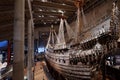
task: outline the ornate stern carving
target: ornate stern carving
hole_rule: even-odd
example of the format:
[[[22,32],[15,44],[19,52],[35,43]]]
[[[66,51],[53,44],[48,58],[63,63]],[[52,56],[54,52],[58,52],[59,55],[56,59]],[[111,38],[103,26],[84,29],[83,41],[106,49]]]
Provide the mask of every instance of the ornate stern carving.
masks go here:
[[[119,12],[118,8],[116,4],[116,0],[114,3],[113,1],[113,6],[111,19],[110,24],[110,35],[114,36],[117,40],[118,39],[119,33],[119,20],[118,15],[119,17]]]

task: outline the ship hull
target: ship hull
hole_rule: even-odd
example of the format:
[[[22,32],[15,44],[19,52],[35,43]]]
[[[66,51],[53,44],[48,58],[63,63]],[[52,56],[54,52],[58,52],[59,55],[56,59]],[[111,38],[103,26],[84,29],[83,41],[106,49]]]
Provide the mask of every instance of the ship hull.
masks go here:
[[[57,76],[57,79],[55,80],[91,80],[92,76],[92,72],[91,72],[93,69],[94,68],[87,65],[79,64],[78,65],[64,64],[62,62],[62,64],[58,62],[53,61],[53,60],[46,57],[46,62],[48,66],[48,68],[50,71],[51,73],[52,71],[52,75],[56,78]],[[61,78],[63,79],[60,79]]]

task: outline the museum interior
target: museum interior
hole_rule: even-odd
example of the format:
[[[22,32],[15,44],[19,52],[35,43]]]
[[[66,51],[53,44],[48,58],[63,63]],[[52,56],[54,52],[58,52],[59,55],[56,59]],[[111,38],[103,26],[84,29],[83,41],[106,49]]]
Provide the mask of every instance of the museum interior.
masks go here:
[[[0,0],[0,80],[120,80],[120,0]]]

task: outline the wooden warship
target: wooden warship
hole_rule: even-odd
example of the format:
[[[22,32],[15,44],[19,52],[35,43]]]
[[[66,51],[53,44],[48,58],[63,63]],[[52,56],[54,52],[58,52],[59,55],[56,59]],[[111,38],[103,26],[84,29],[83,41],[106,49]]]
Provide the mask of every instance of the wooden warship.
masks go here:
[[[106,55],[113,51],[117,50],[117,42],[119,37],[118,28],[119,25],[117,15],[118,17],[117,11],[117,7],[114,1],[113,6],[112,15],[107,20],[102,23],[98,25],[98,27],[101,26],[101,28],[97,31],[98,33],[93,34],[91,38],[82,39],[78,38],[82,36],[80,35],[78,35],[78,31],[76,35],[74,35],[70,38],[73,39],[73,43],[68,43],[71,45],[67,45],[66,41],[65,43],[64,32],[60,32],[63,31],[63,27],[61,26],[65,25],[63,23],[67,24],[65,19],[63,18],[61,19],[58,37],[53,27],[51,28],[50,33],[50,34],[46,48],[46,52],[45,56],[46,60],[49,70],[55,78],[56,77],[58,78],[55,80],[89,80],[93,79],[94,73],[100,69],[103,61],[104,60]],[[83,7],[79,5],[81,5],[83,4],[83,0],[78,0],[76,4],[78,8],[79,7]],[[91,32],[95,30],[96,30],[97,26],[91,30]],[[107,23],[108,25],[106,26],[102,26]],[[74,41],[77,41],[77,44],[72,44],[75,43]],[[84,33],[85,36],[88,33]],[[77,35],[77,39],[75,36]],[[78,22],[81,20],[77,19],[79,20]],[[79,19],[79,16],[78,17]]]

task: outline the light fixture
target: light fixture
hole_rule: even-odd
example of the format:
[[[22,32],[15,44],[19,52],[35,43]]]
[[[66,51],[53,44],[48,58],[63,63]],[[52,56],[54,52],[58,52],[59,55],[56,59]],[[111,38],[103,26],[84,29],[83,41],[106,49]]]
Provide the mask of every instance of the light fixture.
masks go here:
[[[65,11],[59,10],[58,11],[58,12],[63,14],[64,12]]]
[[[42,17],[40,15],[37,17]]]
[[[41,16],[44,17],[44,15]]]
[[[46,22],[43,23],[46,24]]]
[[[58,12],[55,10],[51,10],[51,12]]]
[[[47,2],[47,0],[42,0],[42,2]]]
[[[67,5],[63,3],[62,5]]]
[[[39,11],[44,11],[41,9],[39,9]]]

